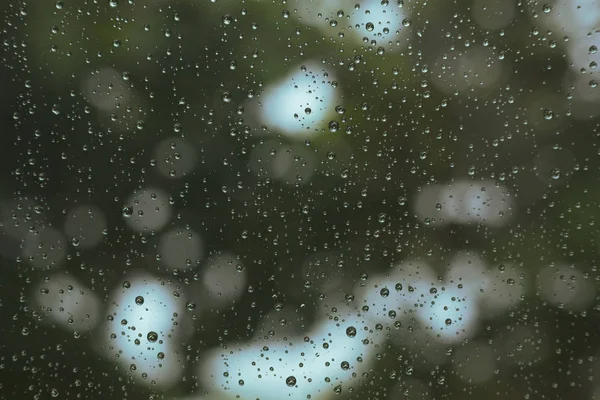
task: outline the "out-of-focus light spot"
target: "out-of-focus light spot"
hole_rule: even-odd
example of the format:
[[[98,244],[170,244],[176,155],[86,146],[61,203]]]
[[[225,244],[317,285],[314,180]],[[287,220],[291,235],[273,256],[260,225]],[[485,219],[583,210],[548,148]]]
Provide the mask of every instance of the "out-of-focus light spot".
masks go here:
[[[278,303],[273,311],[269,312],[260,322],[258,326],[255,330],[255,338],[261,338],[269,337],[279,339],[283,339],[286,337],[297,336],[306,333],[306,322],[297,307],[289,304],[285,305]]]
[[[22,257],[37,269],[53,268],[58,266],[63,262],[67,255],[67,248],[68,244],[66,239],[62,233],[53,227],[47,226],[32,232],[25,237],[22,249]]]
[[[181,138],[173,137],[161,141],[157,146],[155,151],[156,165],[157,169],[161,176],[172,179],[181,178],[187,175],[192,171],[196,163],[197,158],[196,151],[192,145],[186,140]]]
[[[589,51],[590,46],[600,44],[600,37],[589,34],[595,30],[600,22],[600,4],[594,0],[583,0],[576,3],[568,0],[557,0],[552,7],[560,12],[551,13],[541,20],[547,27],[552,28],[559,29],[569,36],[569,40],[567,44],[567,54],[573,71],[578,72],[583,68],[588,68],[590,61],[600,62],[600,55]]]
[[[499,361],[505,364],[522,366],[523,367],[530,367],[541,362],[549,356],[551,349],[556,350],[557,343],[547,334],[553,330],[536,324],[535,328],[529,325],[523,325],[512,327],[502,330],[495,335],[491,341],[495,348],[495,352]]]
[[[333,19],[337,20],[336,15],[337,11],[343,8],[343,0],[314,0],[309,3],[299,3],[297,9],[299,18],[301,19],[302,23],[326,30],[331,28],[326,19]]]
[[[498,263],[486,273],[488,281],[486,288],[481,294],[482,300],[482,305],[486,311],[484,315],[493,315],[504,311],[519,304],[523,300],[523,296],[526,292],[527,282],[525,274],[517,265],[510,263]]]
[[[15,239],[21,240],[26,236],[30,234],[31,229],[39,228],[45,225],[45,220],[46,222],[44,207],[40,204],[28,199],[10,200],[0,205],[0,225],[3,231]]]
[[[104,356],[120,364],[124,373],[134,378],[138,383],[159,388],[168,388],[180,381],[185,357],[180,353],[179,344],[183,334],[181,317],[184,310],[184,303],[179,289],[144,273],[130,276],[109,298],[108,318],[99,331],[100,340],[97,347]]]
[[[465,297],[463,292],[456,288],[452,287],[448,287],[444,290],[438,290],[437,294],[429,297],[423,307],[418,309],[417,314],[417,318],[426,329],[426,332],[435,340],[445,343],[458,343],[473,336],[476,332],[477,328],[477,321],[479,317],[479,308],[477,303],[477,299],[470,297]]]
[[[445,186],[439,193],[439,197],[438,201],[441,206],[441,214],[443,219],[448,222],[455,222],[463,220],[466,218],[466,213],[463,204],[464,198],[466,193],[469,188],[469,184],[465,181],[457,181]]]
[[[266,400],[279,400],[288,398],[320,400],[328,399],[336,392],[344,393],[349,386],[358,386],[362,377],[362,373],[368,371],[372,364],[378,345],[384,341],[384,335],[363,322],[354,311],[345,316],[340,316],[339,321],[327,319],[321,321],[305,335],[287,338],[286,341],[273,339],[230,347],[225,353],[222,349],[212,351],[203,357],[204,362],[199,366],[199,379],[210,393],[224,396]]]
[[[198,266],[204,253],[204,243],[200,235],[190,229],[181,228],[176,228],[162,234],[158,246],[161,262],[169,268],[174,269],[186,270]]]
[[[464,195],[464,204],[467,221],[478,223],[482,223],[486,225],[495,227],[505,225],[509,218],[513,202],[507,188],[501,186],[497,186],[494,182],[488,181],[483,182],[473,184],[467,190]]]
[[[340,286],[343,279],[342,274],[338,273],[339,269],[343,267],[345,258],[341,255],[333,252],[320,252],[309,256],[301,265],[302,277],[311,282],[312,289],[323,292],[329,292],[333,289]]]
[[[107,224],[104,214],[99,208],[93,205],[79,205],[68,211],[65,223],[65,233],[70,239],[73,246],[87,249],[92,248],[99,244],[105,236],[104,234]]]
[[[355,291],[357,303],[360,307],[366,306],[370,309],[364,313],[365,317],[374,322],[393,326],[395,320],[407,315],[416,304],[422,302],[430,296],[430,292],[436,279],[430,266],[420,261],[406,261],[397,266],[384,276],[378,276],[370,277],[365,283],[360,283]]]
[[[153,188],[151,189],[145,189],[137,190],[132,193],[123,207],[122,213],[126,223],[133,230],[149,234],[164,227],[171,218],[172,210],[168,195],[163,190]]]
[[[100,320],[101,303],[99,297],[91,290],[71,276],[63,274],[56,274],[36,286],[33,296],[43,322],[60,325],[62,328],[81,333],[92,330],[97,325]]]
[[[99,110],[109,112],[115,110],[118,105],[122,105],[128,102],[130,98],[130,90],[122,76],[119,72],[112,68],[105,67],[98,70],[93,71],[87,76],[82,79],[82,92],[87,101]]]
[[[202,279],[204,285],[209,295],[208,301],[216,306],[225,306],[229,305],[240,297],[245,292],[247,281],[247,276],[246,269],[239,257],[229,253],[223,253],[211,257],[203,268]]]
[[[577,120],[588,120],[596,118],[600,116],[600,86],[595,86],[591,83],[600,81],[597,72],[595,75],[587,74],[582,74],[579,72],[572,72],[565,75],[564,90],[572,95],[570,107],[572,117]],[[596,70],[600,71],[600,67],[596,67]],[[600,54],[599,50],[596,54]],[[600,65],[600,61],[596,64]]]
[[[443,225],[449,222],[443,216],[444,214],[442,210],[444,208],[440,202],[440,194],[443,188],[439,185],[431,185],[423,188],[417,192],[414,198],[414,210],[417,215],[418,220],[429,226],[438,225]],[[447,216],[450,213],[446,213]]]
[[[448,271],[446,275],[445,281],[454,287],[459,289],[463,296],[467,296],[476,298],[480,296],[481,292],[487,288],[489,279],[487,275],[487,267],[483,259],[479,254],[470,252],[460,252],[454,256],[449,265]]]
[[[274,174],[279,180],[289,184],[304,184],[308,183],[316,172],[316,165],[314,153],[310,152],[307,148],[299,145],[285,146],[280,147],[279,151],[275,156],[273,164]]]
[[[333,104],[337,98],[335,86],[331,84],[335,79],[325,67],[315,62],[308,62],[302,66],[296,67],[293,72],[279,81],[266,88],[263,97],[263,105],[259,112],[262,120],[268,127],[289,135],[313,135],[319,132],[321,128],[326,129],[328,122],[328,116],[334,117],[332,110]]]
[[[471,10],[474,20],[480,28],[488,30],[497,30],[502,29],[508,26],[514,17],[515,13],[515,7],[514,3],[501,0],[474,0]]]
[[[432,82],[435,87],[449,95],[460,94],[465,95],[482,94],[494,89],[501,83],[501,79],[506,73],[509,67],[507,60],[500,60],[498,55],[494,54],[491,49],[481,46],[473,46],[451,58],[441,55],[432,63]]]
[[[597,33],[597,28],[600,23],[600,3],[594,0],[585,0],[574,2],[567,0],[558,0],[551,6],[556,10],[561,11],[546,14],[541,18],[536,18],[549,30],[559,30],[570,39],[563,44],[564,51],[568,60],[570,72],[566,74],[566,83],[565,91],[572,95],[570,107],[572,118],[579,120],[586,120],[600,116],[599,96],[597,84],[591,84],[598,81],[600,58],[600,52],[591,50],[600,47],[600,37]]]
[[[316,172],[317,164],[314,153],[304,146],[298,145],[282,145],[273,140],[265,142],[264,144],[255,148],[252,153],[250,164],[250,168],[261,178],[270,178],[279,180],[288,184],[304,184],[308,183]]]
[[[562,264],[545,267],[539,273],[537,277],[538,290],[541,297],[546,301],[560,308],[565,308],[571,310],[583,310],[590,306],[595,298],[596,290],[595,284],[576,267]]]
[[[590,68],[591,63],[595,63],[596,65],[600,64],[600,51],[590,51],[591,48],[600,46],[600,37],[598,34],[594,35],[587,35],[587,34],[569,43],[567,51],[569,58],[572,61],[571,68],[574,72],[579,73],[583,70],[587,70],[589,79],[592,77],[598,77],[598,71]],[[600,17],[597,22],[600,23]]]
[[[442,365],[447,362],[449,357],[447,352],[448,344],[435,340],[431,340],[431,336],[425,332],[425,328],[411,319],[404,321],[399,328],[390,329],[390,335],[393,342],[402,348],[409,350],[409,359],[412,366],[429,371],[433,367]]]
[[[494,351],[490,346],[482,342],[472,342],[459,347],[454,351],[452,359],[452,365],[456,375],[464,382],[468,384],[482,384],[493,378],[496,367]]]
[[[419,219],[429,227],[438,224],[459,223],[463,224],[480,223],[494,227],[502,226],[508,222],[512,213],[513,202],[512,197],[508,189],[491,181],[483,181],[475,183],[464,181],[457,181],[445,187],[435,185],[424,188],[415,196],[414,209]]]
[[[354,35],[358,44],[364,44],[363,39],[367,37],[368,41],[375,40],[379,46],[400,41],[407,38],[409,33],[412,22],[405,7],[401,8],[395,5],[385,3],[379,0],[364,0],[359,3],[360,7],[351,11],[350,22],[355,29],[351,31]],[[395,45],[390,49],[395,49]]]

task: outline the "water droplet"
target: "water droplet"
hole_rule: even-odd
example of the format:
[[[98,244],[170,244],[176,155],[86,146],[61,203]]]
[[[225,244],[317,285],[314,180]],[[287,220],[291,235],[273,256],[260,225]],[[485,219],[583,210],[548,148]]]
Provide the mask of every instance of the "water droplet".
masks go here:
[[[123,217],[128,218],[132,216],[133,214],[133,207],[131,206],[125,206],[124,208],[123,206],[122,213]]]
[[[338,131],[339,129],[339,123],[336,121],[331,121],[329,124],[329,131],[333,133]]]
[[[152,331],[150,331],[147,335],[147,340],[152,343],[156,342],[158,339],[158,334],[156,332]]]
[[[196,303],[192,301],[188,301],[186,304],[186,308],[191,311],[195,309],[196,307]]]
[[[370,22],[368,22],[365,26],[366,30],[370,32],[372,32],[374,29],[374,24]]]
[[[142,296],[137,296],[135,299],[135,303],[138,305],[140,305],[144,304],[144,297]]]
[[[297,381],[295,377],[293,376],[288,376],[286,379],[286,384],[288,387],[292,387],[296,385]]]
[[[348,326],[346,330],[346,335],[351,338],[355,337],[357,332],[356,328],[353,326]]]
[[[227,14],[222,17],[222,22],[226,25],[230,25],[233,21],[233,19],[231,15]]]

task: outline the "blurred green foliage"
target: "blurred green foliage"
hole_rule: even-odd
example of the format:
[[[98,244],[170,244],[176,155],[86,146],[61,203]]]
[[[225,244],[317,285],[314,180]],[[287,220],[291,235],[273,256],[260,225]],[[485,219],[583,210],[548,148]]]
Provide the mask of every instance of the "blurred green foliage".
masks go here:
[[[141,267],[181,282],[194,277],[165,271],[154,258],[156,240],[129,232],[121,220],[123,201],[134,188],[155,185],[168,189],[177,209],[177,223],[200,231],[212,252],[222,248],[240,255],[249,269],[254,293],[246,293],[239,305],[218,315],[202,315],[202,326],[185,345],[190,365],[180,386],[150,398],[173,398],[203,391],[194,378],[197,354],[225,342],[221,332],[228,329],[228,340],[246,341],[248,320],[256,321],[278,301],[300,302],[276,286],[281,279],[302,291],[303,280],[296,272],[304,259],[319,250],[333,250],[343,254],[344,268],[334,272],[356,282],[361,272],[377,273],[406,258],[426,259],[443,274],[446,260],[460,249],[477,249],[491,264],[508,261],[522,266],[530,281],[526,301],[506,315],[486,321],[480,336],[488,342],[503,328],[529,323],[551,327],[553,337],[545,342],[555,350],[542,364],[502,369],[484,386],[467,385],[441,367],[416,373],[442,398],[542,399],[579,398],[588,392],[587,377],[570,375],[573,363],[590,364],[599,347],[597,300],[588,313],[567,312],[543,303],[536,294],[535,276],[540,268],[556,261],[578,264],[597,283],[599,190],[598,121],[578,121],[569,117],[567,96],[562,90],[563,76],[568,66],[560,46],[552,48],[531,33],[535,26],[524,3],[517,3],[517,17],[501,32],[482,31],[470,18],[470,1],[405,3],[411,10],[411,34],[409,47],[378,54],[377,47],[338,36],[349,24],[320,29],[305,25],[294,16],[282,18],[282,11],[302,7],[291,2],[183,1],[105,1],[6,2],[4,12],[2,160],[4,197],[29,197],[43,203],[51,221],[60,225],[66,209],[78,202],[93,202],[105,210],[110,228],[106,242],[95,252],[74,252],[64,267],[105,297],[132,267]],[[32,324],[25,297],[30,285],[48,274],[6,257],[2,262],[2,304],[4,321],[0,334],[3,382],[0,393],[11,398],[47,397],[48,387],[58,387],[64,398],[149,398],[153,390],[132,384],[116,367],[92,354],[84,340]],[[305,60],[318,60],[336,73],[344,115],[330,114],[340,125],[338,132],[329,132],[325,120],[320,135],[298,142],[315,152],[319,173],[305,186],[260,179],[248,167],[251,150],[267,139],[254,134],[264,129],[252,115],[238,115],[239,107]],[[502,229],[479,224],[430,227],[415,215],[411,203],[419,187],[461,179],[500,178],[516,196],[512,222]],[[485,44],[508,67],[498,87],[445,93],[432,85],[436,53],[456,54],[466,49],[468,44]],[[109,66],[124,75],[123,84],[135,91],[131,103],[107,116],[90,106],[82,94],[80,81],[92,71]],[[186,137],[198,149],[200,160],[194,174],[180,181],[167,180],[151,168],[152,150],[160,140],[173,135]],[[406,371],[421,356],[389,343],[369,382],[347,398],[385,398],[386,393]],[[533,159],[541,148],[568,149],[575,160],[560,180],[539,182],[541,195],[530,196]],[[328,161],[326,154],[342,140],[350,146],[350,156]],[[269,136],[286,146],[297,140],[269,130]],[[542,113],[549,107],[557,110],[555,119],[545,120]],[[33,332],[25,338],[18,333],[24,324],[31,324]],[[86,382],[83,388],[73,387],[73,375]],[[223,92],[231,93],[232,102],[222,102]],[[313,296],[309,309],[322,307]],[[314,311],[305,311],[310,322]]]

